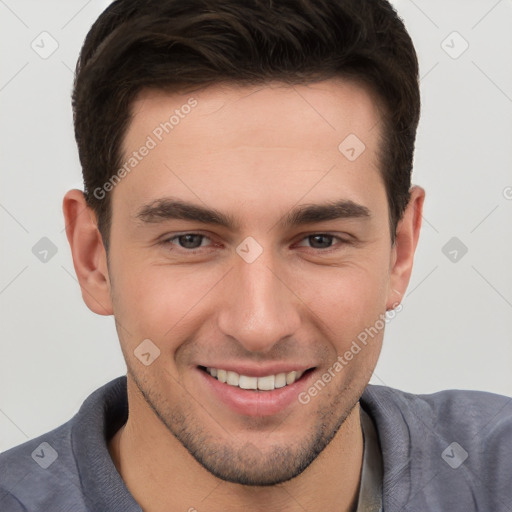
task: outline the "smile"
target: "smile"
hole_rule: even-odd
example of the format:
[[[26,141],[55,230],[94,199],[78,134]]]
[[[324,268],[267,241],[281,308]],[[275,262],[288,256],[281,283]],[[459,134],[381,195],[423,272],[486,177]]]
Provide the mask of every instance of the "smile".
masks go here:
[[[294,364],[278,363],[270,365],[266,368],[258,367],[244,363],[239,364],[238,368],[241,373],[234,371],[238,366],[234,362],[229,370],[212,366],[197,366],[197,373],[204,386],[205,397],[209,397],[219,410],[222,405],[226,406],[232,411],[246,417],[258,417],[269,416],[280,413],[288,408],[301,406],[297,399],[298,395],[306,389],[316,374],[316,367],[309,367],[303,364]]]
[[[270,391],[290,385],[300,379],[304,372],[302,371],[293,371],[285,373],[281,373],[259,377],[248,376],[239,374],[233,371],[229,371],[222,369],[207,367],[206,370],[210,375],[219,381],[234,387],[238,387],[247,390],[255,390]]]

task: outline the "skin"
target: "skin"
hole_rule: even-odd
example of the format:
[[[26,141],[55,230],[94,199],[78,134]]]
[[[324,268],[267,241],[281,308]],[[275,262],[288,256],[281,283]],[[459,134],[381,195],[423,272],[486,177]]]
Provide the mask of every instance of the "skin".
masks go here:
[[[420,229],[424,190],[413,186],[408,207],[398,226],[395,244],[391,242],[387,199],[377,157],[381,116],[374,98],[362,87],[337,78],[313,84],[290,87],[278,83],[247,87],[216,85],[183,95],[144,90],[133,103],[133,116],[124,141],[125,156],[140,147],[157,126],[192,96],[199,102],[111,192],[113,213],[108,263],[94,214],[87,206],[80,190],[69,190],[63,203],[68,238],[84,301],[91,310],[102,315],[114,315],[127,370],[130,417],[108,445],[115,464],[131,493],[145,511],[194,510],[309,511],[352,510],[358,497],[363,450],[359,400],[375,368],[382,345],[383,329],[307,405],[296,401],[274,415],[250,417],[232,411],[215,398],[198,376],[197,365],[212,362],[248,363],[291,362],[315,368],[315,382],[347,350],[362,331],[399,303],[408,285]],[[164,196],[218,209],[240,219],[237,231],[185,219],[145,223],[136,217],[140,207]],[[369,217],[343,218],[283,229],[277,222],[296,206],[343,199],[368,208]],[[350,162],[337,147],[352,132],[367,146],[357,159]],[[133,354],[138,345],[148,337],[160,350],[160,356],[147,367]],[[264,249],[254,262],[248,263],[234,250],[249,235]],[[193,256],[181,239],[163,240],[185,233],[200,233]],[[334,235],[326,240],[311,236],[319,233]]]

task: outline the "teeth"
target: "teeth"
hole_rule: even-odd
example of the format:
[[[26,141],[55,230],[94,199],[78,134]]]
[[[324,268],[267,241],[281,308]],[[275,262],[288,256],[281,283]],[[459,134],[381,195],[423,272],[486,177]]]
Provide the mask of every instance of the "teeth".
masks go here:
[[[239,387],[243,389],[254,389],[252,390],[258,389],[258,380],[260,380],[256,377],[252,377],[241,375],[240,374],[239,381]]]
[[[293,371],[286,374],[286,382],[288,385],[294,382],[296,379],[297,372],[295,371]]]
[[[227,378],[226,383],[233,386],[239,386],[239,381],[240,375],[235,372],[231,371],[227,371]]]
[[[261,390],[271,390],[275,389],[275,376],[273,375],[268,375],[270,376],[261,377],[256,379],[257,381],[257,388]]]
[[[292,371],[288,373],[280,373],[276,375],[271,375],[260,377],[253,377],[242,375],[232,371],[231,371],[209,367],[205,369],[211,376],[217,378],[219,381],[235,387],[239,387],[248,390],[256,390],[269,391],[280,388],[292,384],[302,376],[304,372]]]
[[[286,374],[284,373],[280,373],[275,376],[275,382],[274,384],[275,388],[281,388],[285,386],[286,386]]]

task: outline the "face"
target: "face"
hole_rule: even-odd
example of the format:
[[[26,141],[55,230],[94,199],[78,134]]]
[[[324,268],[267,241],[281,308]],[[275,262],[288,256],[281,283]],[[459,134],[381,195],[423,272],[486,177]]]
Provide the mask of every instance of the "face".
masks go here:
[[[349,361],[344,355],[363,331],[373,326],[399,297],[394,295],[393,270],[397,254],[391,243],[387,198],[377,159],[381,117],[371,96],[360,87],[338,79],[292,87],[274,84],[256,87],[215,86],[192,93],[175,95],[146,91],[133,104],[133,117],[124,141],[125,172],[113,191],[108,274],[113,311],[128,370],[129,386],[137,390],[133,412],[163,423],[201,465],[221,479],[248,485],[269,485],[288,480],[301,473],[329,443],[357,403],[372,374],[381,348],[382,328]],[[298,380],[283,387],[287,373],[290,383],[296,370]],[[334,366],[340,355],[345,361],[341,370]],[[319,379],[326,384],[308,392]],[[331,369],[329,382],[322,376]]]

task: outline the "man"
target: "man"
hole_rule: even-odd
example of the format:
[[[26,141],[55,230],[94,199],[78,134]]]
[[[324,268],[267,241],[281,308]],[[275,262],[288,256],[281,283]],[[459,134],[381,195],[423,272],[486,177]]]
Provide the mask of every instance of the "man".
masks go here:
[[[103,13],[88,33],[78,62],[73,97],[75,132],[84,175],[85,193],[73,189],[64,196],[63,209],[75,268],[86,305],[97,314],[114,316],[128,374],[95,391],[68,424],[0,455],[0,502],[2,511],[282,511],[511,511],[509,448],[512,430],[510,398],[476,391],[448,391],[422,396],[368,383],[379,357],[386,322],[396,314],[408,284],[420,229],[424,190],[411,186],[410,178],[420,105],[416,53],[401,21],[386,0],[236,1],[118,0]]]

